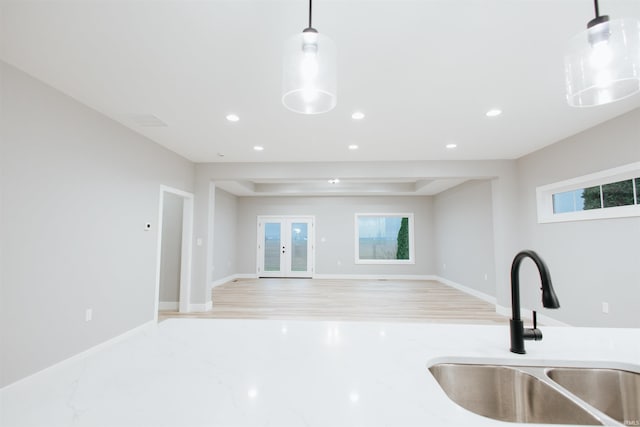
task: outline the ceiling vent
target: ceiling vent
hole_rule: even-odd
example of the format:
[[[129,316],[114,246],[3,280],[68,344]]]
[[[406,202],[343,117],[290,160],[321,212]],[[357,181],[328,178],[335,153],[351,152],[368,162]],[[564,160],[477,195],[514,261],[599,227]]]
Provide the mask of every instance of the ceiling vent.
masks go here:
[[[144,127],[167,127],[168,125],[157,117],[153,115],[149,114],[133,114],[128,116],[133,122],[139,126]]]

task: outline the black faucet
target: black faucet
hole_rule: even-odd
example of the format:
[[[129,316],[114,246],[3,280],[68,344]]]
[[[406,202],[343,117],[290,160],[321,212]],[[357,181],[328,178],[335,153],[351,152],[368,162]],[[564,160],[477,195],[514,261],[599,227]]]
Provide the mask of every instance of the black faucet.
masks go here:
[[[542,333],[537,327],[537,319],[536,312],[533,310],[533,328],[524,328],[520,315],[519,276],[520,263],[527,257],[532,259],[538,268],[542,284],[542,302],[544,307],[556,309],[560,307],[559,301],[554,291],[548,269],[545,263],[534,251],[528,250],[523,250],[516,255],[513,261],[511,269],[512,314],[512,319],[510,320],[511,352],[521,354],[525,354],[524,340],[542,340]]]

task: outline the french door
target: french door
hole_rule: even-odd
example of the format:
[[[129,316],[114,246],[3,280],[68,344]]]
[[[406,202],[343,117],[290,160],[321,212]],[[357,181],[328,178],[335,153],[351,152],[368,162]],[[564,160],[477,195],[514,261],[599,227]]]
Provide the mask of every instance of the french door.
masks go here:
[[[288,217],[258,216],[258,277],[312,277],[313,273],[314,249],[314,224],[313,217]]]

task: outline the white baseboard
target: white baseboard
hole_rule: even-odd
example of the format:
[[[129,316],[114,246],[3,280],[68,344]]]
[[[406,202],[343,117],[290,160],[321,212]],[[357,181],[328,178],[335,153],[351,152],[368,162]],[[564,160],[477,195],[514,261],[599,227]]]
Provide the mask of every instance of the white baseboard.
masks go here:
[[[444,278],[439,276],[435,276],[435,280],[439,281],[445,284],[461,291],[476,297],[491,304],[497,305],[497,301],[496,297],[490,295],[469,287],[460,284]]]
[[[235,275],[231,275],[216,280],[210,283],[207,290],[208,294],[210,294],[211,290],[214,288],[234,280],[235,279]]]
[[[93,354],[107,348],[136,334],[141,333],[149,329],[157,327],[157,322],[152,320],[114,337],[87,349],[66,359],[65,359],[16,381],[5,386],[0,389],[1,392],[4,392],[10,388],[27,381],[46,372],[57,370],[73,362],[84,359]]]
[[[243,274],[236,274],[233,276],[233,280],[238,279],[254,279],[258,278],[258,275],[254,273],[245,273]]]
[[[208,311],[212,310],[212,306],[213,304],[211,299],[212,289],[216,287],[220,286],[226,283],[239,279],[248,279],[257,278],[257,274],[234,274],[216,280],[210,283],[207,287],[207,292],[206,294],[208,299],[205,304],[190,304],[189,311]]]
[[[436,275],[436,280],[454,288],[483,300],[491,304],[495,305],[495,309],[496,313],[507,317],[511,317],[511,308],[499,305],[497,301],[496,297],[487,294],[452,281]],[[538,313],[537,317],[540,323],[551,326],[572,326],[552,318],[543,314]],[[533,316],[531,310],[521,308],[521,318],[531,320]]]
[[[167,302],[160,301],[159,304],[159,309],[160,311],[164,310],[171,311],[177,311],[179,308],[179,302],[175,301]]]
[[[216,287],[232,281],[237,279],[250,278],[254,278],[258,277],[254,274],[234,274],[216,280],[209,283],[207,287],[207,300],[204,304],[200,303],[190,303],[188,306],[188,312],[202,312],[211,311],[213,304],[211,299],[212,289]],[[160,304],[160,308],[162,311],[162,301]]]
[[[206,296],[207,294],[207,300],[204,304],[200,303],[190,303],[188,307],[188,312],[201,312],[212,311],[213,303],[211,299],[212,289],[219,286],[237,279],[254,278],[258,276],[254,274],[234,274],[215,280],[208,284],[207,289]],[[162,310],[162,302],[161,307]]]
[[[314,274],[313,278],[317,279],[356,280],[437,280],[437,277],[432,275],[391,275],[369,274]]]
[[[214,281],[209,284],[208,289],[209,294],[213,288],[238,279],[253,279],[257,278],[257,274],[233,274]]]

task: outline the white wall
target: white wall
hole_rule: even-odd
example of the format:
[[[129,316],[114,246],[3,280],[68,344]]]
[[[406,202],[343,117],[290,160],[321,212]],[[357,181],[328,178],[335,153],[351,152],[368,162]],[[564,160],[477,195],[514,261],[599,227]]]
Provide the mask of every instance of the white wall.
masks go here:
[[[572,325],[591,326],[640,327],[640,217],[541,224],[537,224],[536,207],[536,187],[635,162],[640,160],[640,108],[629,113],[526,156],[518,160],[519,186],[519,225],[522,247],[536,250],[547,262],[561,306],[559,310],[544,310],[546,314]],[[540,292],[535,269],[529,263],[523,270],[522,296],[524,304],[532,308],[540,306]],[[604,314],[601,309],[603,301],[610,304],[610,314]]]
[[[0,125],[1,204],[0,245],[2,256],[0,303],[0,336],[2,343],[0,385],[5,385],[154,319],[156,282],[157,235],[160,184],[193,192],[194,164],[0,61],[2,114]],[[93,321],[85,322],[86,308],[93,308]],[[146,221],[153,225],[152,231],[144,231]]]
[[[237,228],[237,197],[221,189],[215,189],[215,196],[214,221],[214,228],[213,232],[214,240],[214,244],[212,268],[212,280],[215,281],[235,274],[238,272],[236,260],[238,235]]]
[[[451,252],[444,242],[441,255],[435,252],[436,242],[446,238],[446,233],[436,234],[434,221],[460,202],[440,196],[440,216],[429,197],[297,198],[236,198],[212,186],[214,180],[266,178],[316,179],[323,176],[353,178],[402,175],[408,177],[490,179],[496,291],[497,303],[508,306],[510,261],[518,249],[536,249],[548,263],[563,308],[546,314],[571,324],[602,326],[639,326],[637,302],[640,298],[640,218],[632,218],[553,224],[536,224],[535,187],[640,160],[640,109],[515,161],[452,161],[307,163],[289,164],[197,164],[195,182],[193,164],[0,61],[0,336],[3,346],[0,377],[0,387],[153,319],[155,289],[159,188],[161,184],[195,193],[195,227],[192,302],[204,302],[210,281],[236,273],[255,273],[256,215],[271,214],[315,214],[317,245],[316,272],[322,274],[403,274],[420,275],[437,273],[436,261]],[[373,266],[353,264],[353,212],[412,212],[416,213],[416,265]],[[540,304],[537,277],[530,265],[523,266],[523,303],[534,308]],[[452,273],[468,286],[485,289],[472,279],[490,263],[488,256],[477,267]],[[86,308],[93,308],[93,321],[86,323],[84,319]],[[600,311],[602,300],[610,303],[608,316]],[[486,223],[487,206],[482,205],[482,224]],[[145,221],[153,223],[152,232],[143,230]],[[197,237],[204,239],[202,247],[196,245]],[[489,244],[489,235],[480,238]]]
[[[490,296],[496,297],[492,199],[491,181],[482,181],[469,181],[439,194],[434,197],[435,241],[435,262],[439,276]]]
[[[316,244],[315,273],[333,275],[434,275],[434,241],[432,203],[431,197],[421,197],[242,197],[238,199],[238,250],[237,254],[239,273],[256,273],[257,215],[306,215],[315,216]],[[415,243],[415,264],[401,265],[377,265],[355,264],[355,213],[414,213]]]
[[[192,252],[192,283],[189,303],[206,304],[211,298],[209,293],[213,270],[213,248],[214,242],[213,227],[215,200],[215,187],[211,181],[203,171],[201,165],[196,164],[196,172],[194,202],[194,230]]]
[[[179,299],[182,243],[183,197],[168,192],[164,192],[163,200],[162,231],[160,277],[160,284],[159,301],[169,303],[177,303]]]

